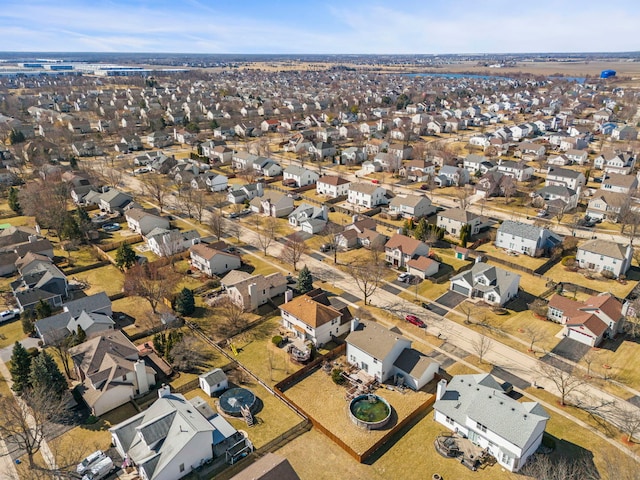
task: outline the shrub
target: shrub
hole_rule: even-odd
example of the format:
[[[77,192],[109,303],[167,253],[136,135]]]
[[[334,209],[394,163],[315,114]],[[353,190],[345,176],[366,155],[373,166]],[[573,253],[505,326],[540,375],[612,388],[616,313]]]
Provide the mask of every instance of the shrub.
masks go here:
[[[98,417],[97,417],[93,415],[89,415],[86,420],[85,423],[86,425],[90,425],[94,424],[99,420]]]
[[[281,344],[283,340],[283,337],[279,335],[274,335],[271,340],[273,344],[279,347]]]
[[[568,266],[570,267],[574,265],[576,257],[571,255],[570,255],[562,258],[561,263],[564,266]]]
[[[610,271],[606,270],[602,270],[601,272],[601,276],[607,279],[612,279],[616,278],[614,273]]]
[[[338,385],[342,385],[345,381],[344,377],[342,375],[342,370],[337,368],[332,370],[331,376],[334,383]]]

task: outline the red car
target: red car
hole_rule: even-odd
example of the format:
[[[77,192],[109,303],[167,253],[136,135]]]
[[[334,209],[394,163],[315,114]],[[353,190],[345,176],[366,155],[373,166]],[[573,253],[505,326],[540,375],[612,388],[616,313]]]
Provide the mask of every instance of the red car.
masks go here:
[[[414,315],[410,314],[406,315],[405,320],[412,324],[422,328],[426,328],[426,324],[420,319]]]

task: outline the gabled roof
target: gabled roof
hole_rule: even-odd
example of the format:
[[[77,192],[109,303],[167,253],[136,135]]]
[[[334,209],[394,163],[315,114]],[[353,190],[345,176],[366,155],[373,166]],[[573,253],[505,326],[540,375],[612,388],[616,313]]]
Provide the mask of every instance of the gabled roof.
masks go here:
[[[540,238],[545,229],[537,226],[516,221],[509,220],[505,220],[500,226],[497,233],[501,233],[513,235],[517,238],[522,238],[530,240],[536,240]]]
[[[627,247],[611,241],[598,239],[594,239],[586,242],[578,247],[578,250],[581,250],[620,260],[622,260],[626,258]]]
[[[205,244],[199,243],[201,244],[196,244],[190,247],[190,251],[194,254],[203,258],[208,261],[217,255],[220,255],[237,258],[237,256],[229,253],[210,248],[210,247]]]
[[[332,175],[325,175],[319,178],[317,183],[321,183],[335,186],[352,183],[350,181],[338,176]]]
[[[479,423],[495,434],[520,448],[524,448],[531,439],[532,435],[539,432],[539,426],[542,422],[545,426],[549,416],[537,402],[519,402],[507,396],[500,385],[488,374],[479,374],[475,375],[462,375],[454,376],[448,384],[442,397],[434,403],[434,409],[452,419],[457,423],[464,425]]]
[[[358,324],[354,331],[350,332],[346,339],[347,343],[366,353],[377,360],[384,360],[398,342],[407,343],[408,347],[412,342],[402,335],[374,322],[363,320],[358,320]]]
[[[414,207],[421,202],[425,201],[430,204],[431,202],[427,197],[420,195],[414,195],[408,194],[403,196],[398,195],[391,200],[390,206],[400,206],[404,205],[405,206]]]
[[[409,255],[413,255],[419,247],[423,245],[425,246],[427,245],[420,241],[402,234],[395,234],[385,245],[385,249],[400,249],[404,254]]]
[[[317,328],[341,316],[340,312],[331,306],[324,305],[316,301],[307,295],[302,295],[280,306],[281,310],[291,315],[312,328]]]
[[[457,221],[465,224],[470,222],[480,217],[479,216],[469,211],[458,208],[453,208],[442,211],[437,215],[441,217]]]

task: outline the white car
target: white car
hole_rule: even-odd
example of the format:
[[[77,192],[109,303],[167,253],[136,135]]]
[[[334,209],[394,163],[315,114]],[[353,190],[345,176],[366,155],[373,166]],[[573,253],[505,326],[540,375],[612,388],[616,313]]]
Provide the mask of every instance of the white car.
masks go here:
[[[77,473],[82,474],[86,473],[88,471],[96,464],[101,460],[107,457],[104,452],[100,450],[97,450],[89,455],[84,459],[77,466]]]
[[[407,281],[411,276],[410,274],[405,272],[400,274],[397,279],[398,281],[403,282]]]
[[[9,310],[1,311],[0,314],[0,323],[2,323],[15,319],[20,314],[20,310],[18,309],[7,309]]]
[[[134,175],[142,174],[144,173],[148,173],[151,171],[150,167],[146,166],[142,166],[144,167],[140,167],[134,170]]]

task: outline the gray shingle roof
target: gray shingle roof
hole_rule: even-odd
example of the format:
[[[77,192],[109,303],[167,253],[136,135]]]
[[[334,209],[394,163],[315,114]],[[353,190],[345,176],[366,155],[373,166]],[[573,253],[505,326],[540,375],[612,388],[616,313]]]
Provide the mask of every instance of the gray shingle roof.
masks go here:
[[[457,423],[464,425],[469,425],[467,418],[471,421],[472,429],[479,430],[472,422],[477,422],[507,441],[521,448],[525,447],[542,422],[546,423],[549,417],[542,407],[536,402],[525,402],[521,403],[505,395],[500,385],[488,374],[479,374],[475,375],[461,375],[453,377],[446,389],[442,398],[435,402],[434,409],[452,419]]]
[[[374,322],[359,320],[359,324],[356,329],[347,336],[346,342],[352,345],[376,359],[383,360],[391,351],[398,341],[404,341],[410,344],[410,341],[403,336]]]
[[[541,227],[520,222],[508,220],[505,220],[498,229],[498,233],[510,234],[520,238],[524,238],[530,240],[536,240],[540,237],[541,233],[544,229]]]

